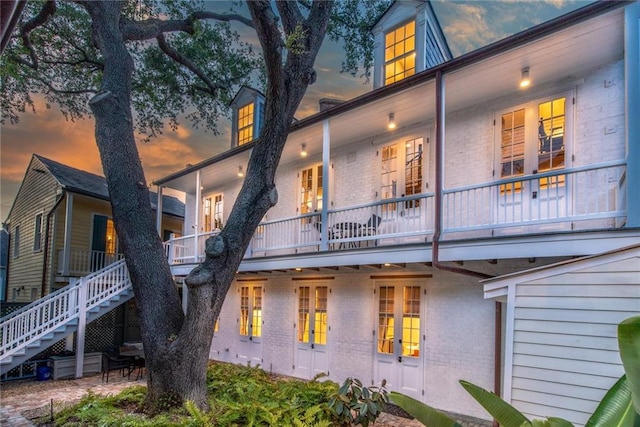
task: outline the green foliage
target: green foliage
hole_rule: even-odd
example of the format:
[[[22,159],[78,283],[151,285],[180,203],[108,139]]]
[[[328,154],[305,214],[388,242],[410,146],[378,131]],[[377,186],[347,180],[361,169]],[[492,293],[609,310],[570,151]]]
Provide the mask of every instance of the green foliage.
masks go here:
[[[531,421],[526,418],[522,413],[493,393],[471,383],[461,380],[460,383],[471,396],[483,406],[485,410],[497,420],[503,427],[520,427],[523,425],[530,425]]]
[[[604,427],[608,426],[615,427],[629,426],[633,425],[634,412],[631,397],[631,391],[625,374],[623,375],[606,394],[595,411],[584,426],[587,427]]]
[[[347,378],[337,392],[332,395],[329,402],[329,406],[336,416],[341,425],[360,424],[364,427],[368,426],[370,422],[375,422],[382,411],[384,404],[388,402],[388,394],[384,387],[385,383],[384,379],[380,387],[373,386],[365,388],[360,380],[351,378]]]
[[[445,414],[423,403],[403,394],[391,391],[390,396],[391,401],[426,426],[451,427],[462,427],[456,421]]]
[[[271,426],[326,427],[336,425],[337,419],[328,406],[329,397],[337,391],[337,385],[329,381],[321,382],[316,380],[306,381],[280,377],[275,378],[258,368],[219,363],[212,363],[207,372],[210,411],[202,411],[193,402],[187,401],[182,408],[166,408],[163,412],[152,415],[141,412],[147,389],[139,386],[126,389],[116,396],[100,397],[90,393],[76,405],[55,415],[55,426],[177,426],[194,427],[217,426],[222,427],[245,426]]]
[[[623,364],[631,392],[633,404],[639,424],[640,424],[640,395],[640,316],[635,316],[625,320],[618,325],[618,338],[620,354]]]

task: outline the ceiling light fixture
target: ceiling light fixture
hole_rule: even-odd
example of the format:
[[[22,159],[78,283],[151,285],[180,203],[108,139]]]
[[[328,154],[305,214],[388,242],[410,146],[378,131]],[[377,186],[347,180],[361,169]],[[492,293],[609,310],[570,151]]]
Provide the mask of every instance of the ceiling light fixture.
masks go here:
[[[531,82],[530,79],[529,71],[529,67],[526,67],[522,69],[520,85],[521,88],[525,88],[529,86]]]
[[[237,172],[238,177],[244,177],[243,167],[241,166],[239,166],[238,169],[238,174]]]
[[[302,143],[301,146],[301,151],[300,153],[301,157],[306,157],[308,153],[307,152],[306,147],[306,143]]]
[[[393,113],[389,113],[388,129],[390,129],[391,130],[396,128],[395,118],[395,114]]]

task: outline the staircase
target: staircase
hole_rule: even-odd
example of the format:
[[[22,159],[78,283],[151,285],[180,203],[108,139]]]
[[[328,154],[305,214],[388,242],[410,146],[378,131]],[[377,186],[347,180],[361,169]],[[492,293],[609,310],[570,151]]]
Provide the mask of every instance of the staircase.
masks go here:
[[[80,328],[83,332],[87,324],[133,297],[131,282],[124,260],[121,260],[103,269],[81,278],[77,281],[46,296],[1,319],[0,320],[0,374],[4,374]]]

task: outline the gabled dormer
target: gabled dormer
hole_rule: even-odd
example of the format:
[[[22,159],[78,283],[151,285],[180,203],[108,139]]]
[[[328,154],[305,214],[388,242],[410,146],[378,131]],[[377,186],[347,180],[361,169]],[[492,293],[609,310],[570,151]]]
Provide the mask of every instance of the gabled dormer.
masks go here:
[[[411,0],[407,1],[395,1],[377,22],[372,31],[375,38],[374,67],[374,89],[388,85],[452,59],[452,55],[430,2],[423,0]]]
[[[263,94],[257,90],[244,85],[238,92],[230,104],[232,111],[232,127],[231,148],[246,144],[258,138],[261,127],[264,120],[264,108],[265,98]]]

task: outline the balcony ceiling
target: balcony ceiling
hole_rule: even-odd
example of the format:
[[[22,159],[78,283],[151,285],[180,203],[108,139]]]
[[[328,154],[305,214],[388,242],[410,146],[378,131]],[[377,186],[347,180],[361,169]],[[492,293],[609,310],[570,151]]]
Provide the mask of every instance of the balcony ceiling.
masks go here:
[[[448,113],[475,106],[479,108],[502,108],[536,98],[556,87],[579,84],[589,70],[611,63],[624,57],[624,12],[621,7],[598,18],[586,21],[530,42],[511,50],[476,61],[454,71],[445,72],[445,108]],[[396,92],[388,87],[380,90],[386,94],[352,109],[347,109],[329,118],[331,145],[332,149],[360,141],[369,140],[381,142],[394,139],[392,131],[387,130],[389,113],[394,113],[398,132],[401,128],[418,124],[433,124],[435,117],[435,83],[432,77],[420,80],[409,88]],[[300,161],[301,144],[306,143],[309,161],[321,161],[323,133],[323,121],[314,122],[313,117],[302,121],[311,123],[291,133],[280,164]],[[202,170],[202,181],[205,188],[237,179],[238,166],[247,164],[250,152],[246,151],[210,165]],[[195,192],[195,173],[190,173],[166,183],[167,187],[190,193]],[[530,67],[531,86],[524,91],[518,87],[523,67]],[[373,94],[365,94],[360,98],[365,98]]]

